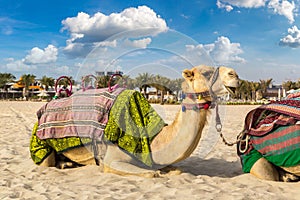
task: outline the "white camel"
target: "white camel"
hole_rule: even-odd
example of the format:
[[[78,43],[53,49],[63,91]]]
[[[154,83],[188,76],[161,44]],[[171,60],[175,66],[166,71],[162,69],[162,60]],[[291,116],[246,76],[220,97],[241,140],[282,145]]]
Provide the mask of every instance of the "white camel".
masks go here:
[[[238,86],[239,81],[237,73],[233,69],[223,66],[216,69],[212,67],[204,66],[198,66],[191,69],[187,69],[182,72],[183,80],[182,89],[186,95],[182,102],[182,107],[178,113],[173,123],[163,127],[159,133],[155,136],[150,145],[153,164],[151,168],[144,165],[134,157],[120,149],[116,144],[106,144],[106,152],[101,163],[104,172],[108,172],[123,175],[135,175],[149,177],[159,176],[161,169],[185,159],[190,156],[197,146],[201,137],[203,129],[206,123],[210,102],[217,96],[227,94],[228,92],[233,93],[234,89]],[[94,165],[96,164],[91,145],[72,149],[63,153],[63,155],[72,161],[82,165]],[[40,165],[43,166],[55,166],[56,155],[53,151]],[[101,149],[103,144],[98,144],[98,148]],[[181,172],[174,170],[174,173]]]

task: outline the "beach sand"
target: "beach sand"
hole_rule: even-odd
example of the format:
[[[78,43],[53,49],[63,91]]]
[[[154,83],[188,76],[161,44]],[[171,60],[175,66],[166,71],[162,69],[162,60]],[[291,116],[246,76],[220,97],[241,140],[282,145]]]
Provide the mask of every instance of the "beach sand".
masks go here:
[[[98,166],[87,166],[79,168],[61,170],[54,168],[39,167],[32,162],[29,152],[29,142],[32,127],[36,120],[35,113],[45,102],[34,102],[0,101],[0,142],[1,146],[0,161],[0,199],[107,199],[149,199],[153,200],[160,199],[227,199],[253,199],[257,200],[266,199],[300,199],[300,183],[285,183],[260,180],[249,174],[243,174],[239,159],[236,154],[235,146],[229,147],[224,145],[212,125],[207,127],[203,134],[203,140],[192,156],[176,165],[183,170],[183,174],[159,178],[146,178],[131,176],[124,177],[112,174],[105,174],[100,172]],[[224,106],[220,109],[223,117],[223,133],[228,140],[233,141],[242,129],[245,115],[256,106]],[[172,121],[179,106],[164,106],[156,105],[154,106],[168,123]]]

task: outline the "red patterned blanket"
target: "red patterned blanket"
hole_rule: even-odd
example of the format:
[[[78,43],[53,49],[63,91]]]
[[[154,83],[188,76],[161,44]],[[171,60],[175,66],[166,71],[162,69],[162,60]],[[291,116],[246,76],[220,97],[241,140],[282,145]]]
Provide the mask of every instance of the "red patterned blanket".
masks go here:
[[[297,123],[300,121],[300,100],[289,100],[274,102],[267,105],[263,105],[249,112],[245,119],[244,133],[243,140],[238,143],[237,147],[237,152],[241,159],[244,171],[248,172],[256,160],[261,157],[265,157],[269,161],[277,166],[293,166],[299,164],[300,160],[300,124]],[[252,157],[256,154],[256,158]],[[259,152],[259,157],[256,152]]]

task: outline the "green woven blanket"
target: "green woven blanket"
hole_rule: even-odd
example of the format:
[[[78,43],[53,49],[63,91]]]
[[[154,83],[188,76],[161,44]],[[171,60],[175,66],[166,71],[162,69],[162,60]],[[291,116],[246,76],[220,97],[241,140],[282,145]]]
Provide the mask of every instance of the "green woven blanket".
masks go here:
[[[145,164],[151,166],[152,164],[150,144],[153,139],[159,132],[165,124],[161,117],[158,115],[145,98],[138,92],[131,90],[125,90],[116,99],[113,106],[110,111],[108,122],[104,131],[104,140],[116,144],[130,154],[134,156]],[[57,138],[42,140],[36,136],[36,131],[37,127],[36,125],[31,136],[30,148],[31,156],[34,162],[38,164],[42,162],[53,150],[60,153],[69,149],[78,147],[91,142],[89,138],[68,137],[64,138]]]

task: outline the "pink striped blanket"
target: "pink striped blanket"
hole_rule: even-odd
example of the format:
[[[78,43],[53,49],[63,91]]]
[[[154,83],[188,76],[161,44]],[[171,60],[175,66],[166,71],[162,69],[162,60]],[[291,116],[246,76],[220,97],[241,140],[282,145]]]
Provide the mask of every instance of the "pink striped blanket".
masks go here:
[[[41,139],[58,138],[73,137],[71,136],[94,138],[100,141],[108,120],[109,112],[116,98],[125,88],[118,88],[111,92],[110,93],[106,87],[102,89],[94,89],[83,91],[79,91],[67,98],[53,100],[42,107],[37,113],[39,127],[37,131],[37,136]]]

